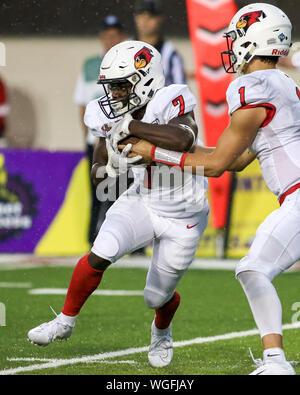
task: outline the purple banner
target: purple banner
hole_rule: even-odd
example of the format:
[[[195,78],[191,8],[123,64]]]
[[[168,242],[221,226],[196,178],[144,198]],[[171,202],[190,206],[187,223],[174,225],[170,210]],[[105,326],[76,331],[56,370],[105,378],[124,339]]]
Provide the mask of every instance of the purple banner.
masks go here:
[[[19,253],[33,253],[35,247],[48,228],[63,203],[73,171],[85,154],[78,152],[58,152],[23,150],[1,149],[0,154],[0,252]]]

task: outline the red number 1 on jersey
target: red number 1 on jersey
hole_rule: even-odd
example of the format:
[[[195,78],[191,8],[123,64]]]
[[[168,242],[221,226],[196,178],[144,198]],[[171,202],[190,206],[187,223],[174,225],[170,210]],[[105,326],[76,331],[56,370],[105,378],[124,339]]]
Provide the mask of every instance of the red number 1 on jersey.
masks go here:
[[[246,106],[245,95],[245,86],[243,86],[239,89],[240,99],[241,104],[242,108],[244,106]]]
[[[185,105],[184,100],[182,95],[181,95],[177,97],[172,101],[173,106],[177,106],[179,104],[180,108],[179,106],[179,112],[178,116],[180,116],[184,114],[185,109]]]

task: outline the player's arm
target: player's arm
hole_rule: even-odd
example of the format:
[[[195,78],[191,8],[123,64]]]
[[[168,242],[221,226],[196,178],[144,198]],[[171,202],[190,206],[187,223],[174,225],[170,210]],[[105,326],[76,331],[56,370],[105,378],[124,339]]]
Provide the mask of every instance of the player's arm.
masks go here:
[[[266,117],[266,110],[262,107],[254,107],[256,108],[240,109],[232,114],[230,125],[225,130],[217,142],[215,149],[209,149],[205,152],[197,149],[195,153],[182,154],[176,153],[162,153],[157,160],[154,146],[145,142],[140,142],[133,146],[132,151],[133,155],[141,154],[146,159],[152,158],[152,160],[161,161],[165,163],[176,164],[182,166],[187,166],[191,168],[193,173],[197,173],[197,167],[200,166],[204,167],[204,175],[211,177],[219,177],[226,170],[232,170],[234,163],[246,150],[253,142],[259,129]],[[168,159],[168,157],[175,158],[175,163]]]
[[[104,170],[106,165],[108,161],[108,155],[106,147],[106,139],[102,137],[99,137],[95,145],[93,156],[93,164],[91,172],[91,177],[94,184],[97,185],[106,178],[107,175]],[[103,177],[100,176],[103,175]]]
[[[129,125],[129,130],[131,134],[141,139],[146,140],[151,143],[165,149],[182,152],[189,151],[192,147],[197,138],[198,130],[197,126],[193,118],[192,113],[188,113],[169,120],[168,124],[161,125],[155,124],[151,124],[136,120],[132,120]]]
[[[248,147],[230,166],[226,169],[227,171],[238,172],[242,171],[243,170],[255,159],[256,159],[256,154],[252,152]],[[213,147],[197,146],[194,152],[199,154],[204,153],[209,154],[207,153],[211,153],[217,148]]]
[[[231,118],[230,126],[228,126],[220,137],[216,145],[216,149],[212,152],[207,154],[203,153],[188,154],[184,162],[184,166],[193,166],[193,172],[195,172],[197,166],[204,166],[204,175],[212,177],[219,177],[227,170],[232,170],[234,164],[253,142],[261,125],[265,119],[266,115],[266,110],[260,106],[256,108],[241,109],[234,112]]]
[[[246,167],[256,159],[256,154],[252,152],[248,147],[226,170],[234,172],[239,172],[243,171]]]

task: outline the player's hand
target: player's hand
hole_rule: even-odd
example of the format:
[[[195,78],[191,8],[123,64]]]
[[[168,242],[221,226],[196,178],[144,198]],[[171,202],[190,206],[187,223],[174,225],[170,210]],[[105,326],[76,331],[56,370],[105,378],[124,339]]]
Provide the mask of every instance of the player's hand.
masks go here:
[[[108,139],[106,139],[106,146],[108,154],[108,162],[106,166],[106,170],[109,177],[116,177],[125,172],[131,167],[137,164],[143,157],[139,155],[135,155],[132,157],[126,157],[131,152],[132,144],[127,144],[124,148],[121,154],[115,152]]]
[[[113,125],[111,130],[107,135],[110,141],[110,143],[112,147],[115,152],[118,152],[118,143],[125,138],[130,135],[130,132],[128,128],[130,122],[133,118],[132,117],[128,112],[123,118],[123,119],[114,124]]]
[[[151,151],[154,145],[145,140],[135,139],[137,140],[136,142],[132,142],[132,146],[130,154],[128,156],[129,158],[134,157],[138,155],[143,157],[145,163],[146,162],[151,162],[152,158]],[[127,139],[123,142],[120,143],[118,147],[122,150],[126,147],[125,143],[126,143],[128,139]]]

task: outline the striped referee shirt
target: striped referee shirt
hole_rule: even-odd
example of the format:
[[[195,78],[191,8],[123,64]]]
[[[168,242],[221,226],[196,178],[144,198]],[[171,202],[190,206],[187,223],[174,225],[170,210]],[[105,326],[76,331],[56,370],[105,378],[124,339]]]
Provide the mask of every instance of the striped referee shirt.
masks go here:
[[[165,78],[165,86],[172,84],[186,84],[186,77],[183,62],[181,57],[176,50],[173,44],[168,41],[161,40],[154,46],[160,53],[162,57],[162,64],[164,72]]]

